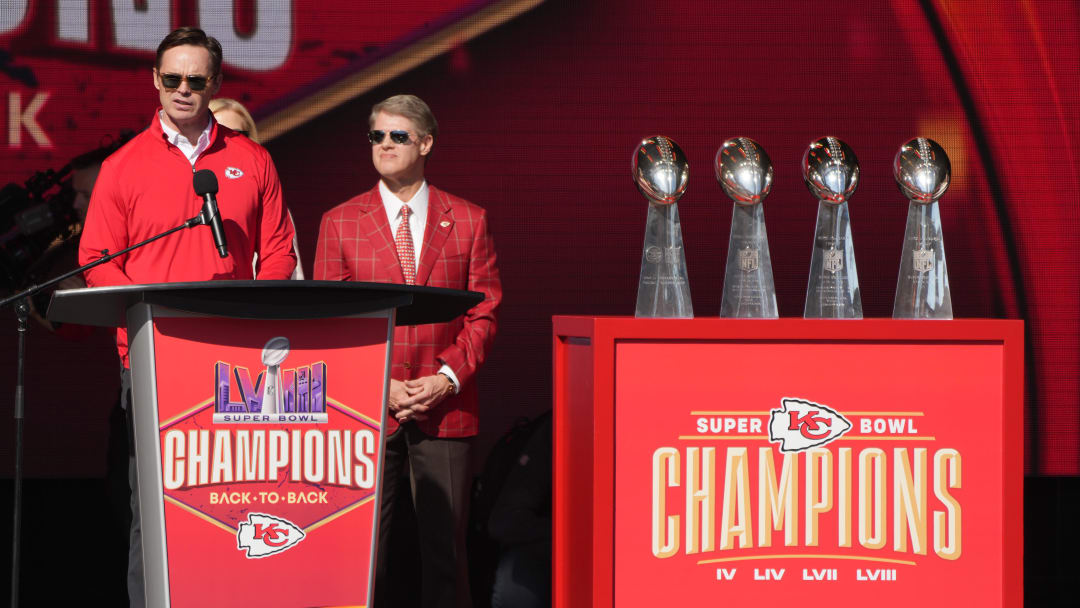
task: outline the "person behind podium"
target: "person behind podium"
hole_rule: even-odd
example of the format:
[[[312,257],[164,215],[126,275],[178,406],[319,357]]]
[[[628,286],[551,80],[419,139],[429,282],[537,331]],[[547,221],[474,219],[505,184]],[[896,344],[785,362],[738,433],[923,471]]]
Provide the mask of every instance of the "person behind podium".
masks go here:
[[[452,322],[395,328],[388,410],[374,605],[381,608],[390,605],[391,581],[402,577],[388,570],[388,556],[393,530],[391,514],[397,493],[411,486],[420,542],[421,604],[426,607],[471,607],[465,553],[466,511],[469,488],[469,449],[477,430],[477,390],[475,376],[493,341],[496,326],[495,311],[501,299],[501,285],[485,210],[428,184],[423,175],[439,130],[429,106],[413,95],[396,95],[375,105],[370,115],[368,136],[374,165],[381,178],[376,186],[323,214],[314,265],[314,279],[400,283],[480,291],[486,299]]]
[[[238,133],[246,136],[256,143],[261,144],[256,124],[248,110],[239,102],[230,98],[217,97],[211,100],[209,106],[214,118],[219,124],[229,128]],[[296,256],[296,264],[290,279],[297,280],[305,280],[299,253],[299,246],[294,219],[289,211],[289,221],[294,231],[293,250]],[[257,264],[257,257],[252,264]]]
[[[172,31],[159,45],[152,74],[161,104],[145,130],[104,161],[92,194],[79,250],[79,264],[84,264],[175,227],[200,213],[204,201],[193,190],[193,172],[207,168],[216,175],[219,186],[217,198],[226,237],[227,257],[220,257],[210,230],[201,226],[175,233],[87,271],[84,278],[90,287],[119,285],[237,279],[288,279],[297,261],[292,248],[293,232],[286,213],[277,172],[267,152],[253,141],[214,122],[208,104],[221,85],[222,50],[218,41],[197,28],[185,27]],[[142,542],[134,457],[129,462],[132,516],[128,571],[128,594],[132,606],[144,606]],[[116,332],[117,349],[122,363],[123,404],[130,417],[131,399],[127,333],[123,327]],[[256,253],[260,257],[254,275],[251,261]]]
[[[117,138],[95,149],[76,156],[69,163],[71,177],[69,183],[73,196],[71,203],[74,222],[65,233],[55,239],[31,266],[28,274],[42,279],[57,276],[72,270],[78,266],[78,244],[85,220],[90,197],[104,159],[130,140],[134,133],[124,132]],[[84,340],[94,333],[95,328],[83,325],[50,321],[44,315],[50,297],[55,290],[77,289],[87,287],[83,275],[74,275],[59,282],[55,288],[42,291],[30,300],[30,316],[51,332],[65,340],[76,341]]]

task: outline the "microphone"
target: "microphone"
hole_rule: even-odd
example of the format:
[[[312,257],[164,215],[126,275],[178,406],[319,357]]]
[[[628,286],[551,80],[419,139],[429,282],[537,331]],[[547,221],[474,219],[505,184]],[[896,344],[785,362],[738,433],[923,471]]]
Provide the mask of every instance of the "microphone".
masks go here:
[[[225,258],[228,256],[226,239],[215,195],[218,191],[218,181],[214,173],[207,168],[194,173],[193,184],[195,192],[205,200],[201,214],[201,223],[210,226],[215,245],[221,258]]]

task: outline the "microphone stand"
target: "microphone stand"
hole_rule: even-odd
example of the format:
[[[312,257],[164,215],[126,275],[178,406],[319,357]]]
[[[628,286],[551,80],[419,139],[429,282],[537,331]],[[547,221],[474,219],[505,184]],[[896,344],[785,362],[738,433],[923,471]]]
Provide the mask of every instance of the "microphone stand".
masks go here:
[[[23,453],[25,336],[28,328],[28,321],[31,297],[65,279],[82,273],[87,270],[108,262],[120,256],[181,230],[205,224],[208,220],[203,213],[189,219],[180,225],[115,253],[111,253],[107,250],[101,250],[102,257],[94,261],[53,278],[39,285],[33,285],[18,293],[0,301],[0,309],[13,303],[17,321],[17,365],[14,404],[14,416],[16,425],[13,532],[12,548],[11,597],[11,608],[18,608],[19,603],[22,503]]]

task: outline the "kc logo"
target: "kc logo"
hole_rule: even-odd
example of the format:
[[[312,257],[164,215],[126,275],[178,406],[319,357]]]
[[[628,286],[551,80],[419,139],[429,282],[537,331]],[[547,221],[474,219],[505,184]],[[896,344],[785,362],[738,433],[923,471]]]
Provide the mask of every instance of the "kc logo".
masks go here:
[[[782,408],[778,410],[771,410],[769,425],[769,438],[771,443],[780,443],[782,452],[796,452],[826,444],[840,437],[852,428],[851,422],[841,414],[828,407],[806,400],[794,398],[782,398]]]
[[[248,521],[240,523],[237,535],[238,549],[246,549],[248,558],[260,558],[282,552],[292,547],[305,537],[304,532],[291,522],[281,518],[259,513],[248,513]]]
[[[280,547],[288,542],[288,529],[279,526],[280,524],[275,523],[270,525],[260,524],[255,524],[253,536],[256,539],[261,539],[264,544],[273,547]]]
[[[828,436],[829,432],[829,418],[818,416],[819,411],[812,410],[801,415],[796,411],[788,411],[789,415],[790,423],[787,430],[799,430],[802,435],[807,439],[816,440]],[[815,433],[811,431],[824,428],[820,433]]]
[[[232,179],[236,179],[241,177],[245,174],[238,168],[233,167],[229,167],[224,171],[225,177]]]

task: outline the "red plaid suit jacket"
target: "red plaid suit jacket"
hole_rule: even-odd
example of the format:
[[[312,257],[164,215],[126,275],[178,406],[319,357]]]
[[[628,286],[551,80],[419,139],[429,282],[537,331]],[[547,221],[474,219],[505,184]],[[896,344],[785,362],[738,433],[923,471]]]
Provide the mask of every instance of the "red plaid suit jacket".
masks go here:
[[[393,379],[404,380],[435,374],[444,363],[453,370],[461,385],[460,392],[447,398],[431,411],[427,420],[416,423],[428,435],[443,437],[465,437],[477,434],[477,390],[474,376],[492,343],[496,327],[495,311],[501,299],[501,287],[493,242],[488,230],[486,212],[480,207],[437,189],[429,184],[429,206],[415,284],[483,292],[485,300],[452,322],[396,328],[391,374]],[[388,219],[377,187],[333,208],[323,215],[314,264],[314,279],[405,283]],[[399,425],[389,416],[387,434],[393,433]]]

